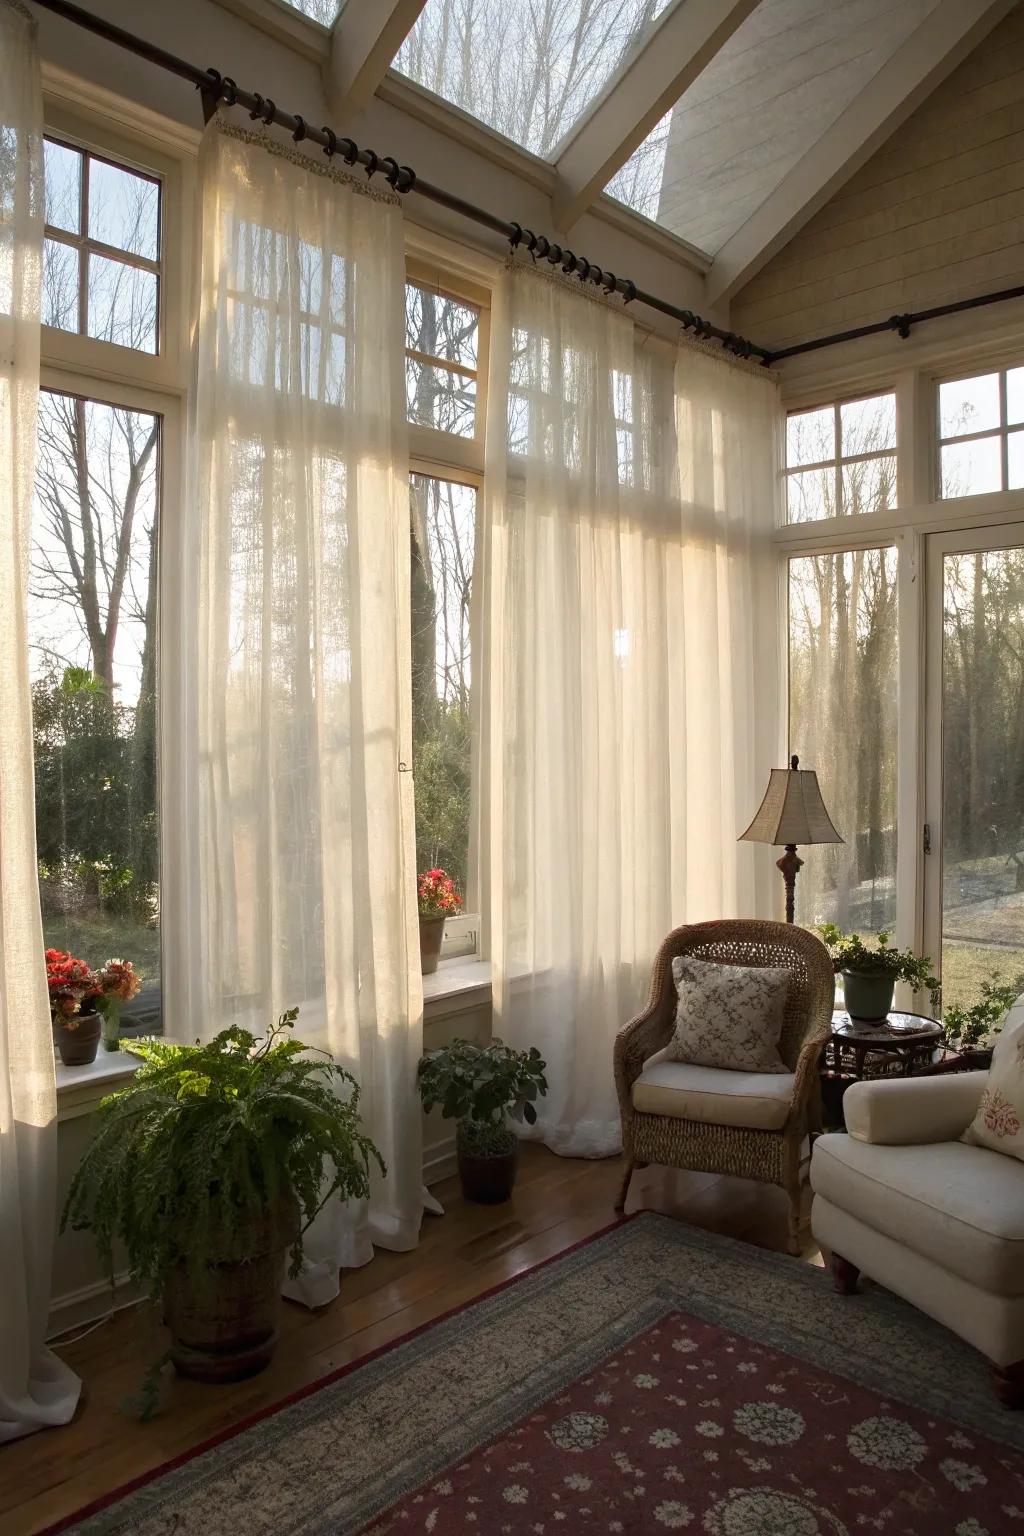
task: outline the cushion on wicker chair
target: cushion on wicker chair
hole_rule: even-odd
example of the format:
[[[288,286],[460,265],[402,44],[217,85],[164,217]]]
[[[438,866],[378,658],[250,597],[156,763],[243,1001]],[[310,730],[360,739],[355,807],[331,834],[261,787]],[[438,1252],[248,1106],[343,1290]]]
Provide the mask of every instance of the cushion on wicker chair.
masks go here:
[[[667,1048],[672,1059],[692,1065],[748,1073],[788,1073],[779,1049],[791,972],[787,968],[712,963],[684,954],[672,958],[672,975],[678,997],[674,1035]]]
[[[792,1073],[747,1073],[693,1065],[669,1059],[667,1048],[650,1057],[632,1088],[632,1103],[635,1110],[645,1113],[750,1129],[779,1130],[784,1125],[790,1112],[795,1079]]]

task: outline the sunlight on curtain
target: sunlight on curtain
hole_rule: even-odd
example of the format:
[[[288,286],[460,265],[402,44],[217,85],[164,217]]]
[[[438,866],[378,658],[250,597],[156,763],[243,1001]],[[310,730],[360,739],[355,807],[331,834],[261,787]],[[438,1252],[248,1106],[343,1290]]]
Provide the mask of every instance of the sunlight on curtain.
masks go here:
[[[43,229],[42,102],[34,22],[20,5],[0,0],[0,531],[0,722],[4,745],[0,758],[0,1442],[71,1420],[80,1392],[79,1379],[44,1346],[56,1212],[57,1129],[53,1047],[45,975],[37,877],[26,603],[40,357],[40,301]]]
[[[201,159],[201,289],[190,422],[189,519],[168,577],[178,598],[164,603],[165,718],[164,836],[178,851],[164,889],[167,1032],[208,1037],[234,1020],[260,1032],[286,1006],[300,1005],[298,1037],[329,1049],[361,1082],[364,1122],[384,1154],[389,1176],[375,1184],[369,1223],[334,1207],[317,1221],[306,1247],[321,1272],[310,1277],[302,1298],[319,1305],[337,1290],[337,1268],[370,1258],[369,1238],[398,1249],[415,1244],[421,1210],[421,1130],[415,1088],[421,1029],[411,786],[398,761],[410,761],[408,497],[403,367],[404,261],[398,204],[280,146],[221,124],[208,131]]]
[[[619,1119],[612,1074],[612,1038],[646,998],[654,952],[668,931],[682,921],[771,911],[770,870],[737,840],[775,760],[777,717],[773,528],[778,401],[773,384],[691,347],[674,350],[639,332],[619,307],[593,301],[557,278],[511,269],[495,293],[485,488],[474,585],[477,736],[477,844],[489,852],[480,874],[489,901],[495,1033],[518,1046],[536,1044],[549,1063],[550,1088],[537,1131],[557,1152],[608,1155],[619,1146]]]

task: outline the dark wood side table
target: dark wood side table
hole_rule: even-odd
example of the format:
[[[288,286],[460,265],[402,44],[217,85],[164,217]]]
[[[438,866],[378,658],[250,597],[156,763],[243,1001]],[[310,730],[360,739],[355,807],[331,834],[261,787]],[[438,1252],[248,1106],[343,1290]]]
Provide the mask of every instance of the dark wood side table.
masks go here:
[[[831,1034],[824,1047],[821,1060],[822,1103],[826,1125],[843,1128],[842,1098],[849,1083],[868,1077],[911,1076],[932,1070],[945,1054],[945,1040],[942,1023],[928,1016],[894,1011],[880,1024],[871,1024],[851,1018],[845,1010],[837,1009],[833,1013]]]

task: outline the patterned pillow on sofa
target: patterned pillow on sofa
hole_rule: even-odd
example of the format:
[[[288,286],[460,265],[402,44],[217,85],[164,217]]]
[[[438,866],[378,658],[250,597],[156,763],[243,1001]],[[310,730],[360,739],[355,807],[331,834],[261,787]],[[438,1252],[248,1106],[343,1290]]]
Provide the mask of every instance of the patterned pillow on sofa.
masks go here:
[[[975,1118],[962,1137],[963,1141],[1024,1160],[1024,1018],[1015,1018],[1015,1007],[995,1044],[991,1066]]]
[[[669,1058],[694,1065],[746,1072],[783,1073],[790,1071],[778,1052],[791,973],[783,967],[750,967],[706,962],[684,955],[673,958],[672,971],[678,995],[675,1032],[667,1048]]]

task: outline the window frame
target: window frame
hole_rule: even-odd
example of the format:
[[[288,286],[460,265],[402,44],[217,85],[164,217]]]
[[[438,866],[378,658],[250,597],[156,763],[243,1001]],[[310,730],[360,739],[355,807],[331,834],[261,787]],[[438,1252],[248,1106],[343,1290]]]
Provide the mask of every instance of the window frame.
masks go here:
[[[788,464],[784,445],[782,475],[782,509],[786,526],[814,527],[819,520],[789,521],[788,484],[791,479],[803,473],[826,470],[833,470],[836,517],[843,519],[858,519],[869,514],[848,512],[844,510],[843,468],[848,465],[872,462],[892,458],[897,465],[896,499],[892,506],[880,509],[885,515],[897,510],[900,503],[898,468],[898,450],[900,431],[898,404],[895,387],[891,386],[849,394],[840,394],[831,399],[806,406],[787,407],[786,416],[787,432],[789,418],[810,411],[824,410],[831,405],[833,412],[833,427],[836,452],[834,457],[792,466]],[[892,394],[896,411],[896,441],[892,447],[846,455],[842,451],[842,407],[862,401],[879,398]]]
[[[482,485],[485,453],[490,345],[491,290],[447,261],[444,257],[431,259],[423,255],[414,246],[406,252],[406,281],[477,309],[479,313],[476,377],[476,404],[473,436],[463,436],[408,422],[410,473],[434,474],[441,478],[456,479],[468,475],[477,477],[471,480],[462,479],[461,483]],[[432,366],[436,360],[425,358]]]
[[[1024,441],[1024,421],[1009,424],[1007,406],[1007,372],[1024,366],[1024,348],[1016,361],[1006,361],[966,371],[962,368],[936,375],[934,382],[934,478],[935,500],[942,504],[972,502],[982,496],[1024,495],[1024,487],[1009,489],[1009,442],[1011,435],[1019,435]],[[993,376],[997,378],[1000,420],[995,427],[953,436],[942,436],[940,386]],[[946,497],[942,492],[943,477],[942,452],[944,447],[965,443],[979,442],[997,438],[1000,446],[1000,472],[1001,484],[998,490]]]

